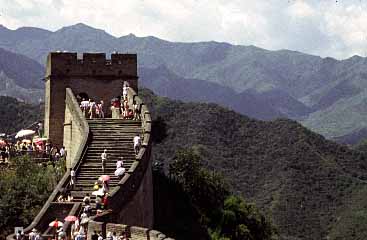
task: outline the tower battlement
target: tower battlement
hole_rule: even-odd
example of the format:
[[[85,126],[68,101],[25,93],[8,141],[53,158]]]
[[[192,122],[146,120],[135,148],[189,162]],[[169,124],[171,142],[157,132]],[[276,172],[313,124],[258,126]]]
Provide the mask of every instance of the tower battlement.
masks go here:
[[[78,58],[78,54],[75,52],[52,52],[48,55],[47,62],[47,68],[46,77],[51,75],[74,76],[84,76],[88,75],[93,76],[123,76],[123,75],[132,77],[137,76],[137,54],[130,54],[112,53],[109,59],[107,58],[105,53],[83,53],[81,58]]]
[[[61,147],[64,134],[66,88],[70,88],[75,94],[84,94],[98,102],[102,100],[106,103],[109,103],[111,99],[121,96],[122,92],[122,87],[125,82],[138,93],[137,54],[128,54],[114,53],[110,55],[110,59],[107,59],[105,53],[87,53],[79,54],[75,52],[50,52],[47,58],[47,64],[45,80],[45,122],[44,126],[45,134],[57,146]],[[107,117],[110,113],[110,109],[108,105],[104,105],[104,111]]]

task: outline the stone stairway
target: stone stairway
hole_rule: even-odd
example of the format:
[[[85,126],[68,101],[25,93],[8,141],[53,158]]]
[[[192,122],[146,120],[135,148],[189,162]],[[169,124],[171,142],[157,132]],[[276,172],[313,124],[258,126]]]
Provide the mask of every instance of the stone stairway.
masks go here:
[[[92,137],[87,149],[86,153],[76,174],[76,183],[74,188],[71,192],[75,202],[81,202],[84,197],[88,192],[90,195],[93,191],[93,185],[101,175],[109,175],[111,178],[109,182],[110,192],[118,184],[119,180],[114,174],[116,167],[116,163],[120,156],[124,158],[124,166],[127,172],[135,159],[135,156],[133,146],[133,137],[137,134],[142,134],[141,122],[137,121],[118,119],[92,119],[88,121],[90,132]],[[102,171],[101,159],[101,155],[105,148],[107,151],[107,158],[105,172]],[[92,207],[94,206],[95,197],[91,194]]]

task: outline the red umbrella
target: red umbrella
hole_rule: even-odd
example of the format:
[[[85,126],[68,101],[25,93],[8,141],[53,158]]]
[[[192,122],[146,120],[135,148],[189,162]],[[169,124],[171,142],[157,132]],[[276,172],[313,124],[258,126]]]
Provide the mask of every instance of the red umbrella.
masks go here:
[[[55,220],[56,221],[52,221],[49,225],[51,227],[53,227],[57,228],[63,226],[63,223],[59,221]]]
[[[69,222],[73,222],[77,220],[77,217],[75,216],[70,215],[66,217],[65,218],[64,220]]]
[[[109,181],[110,180],[110,176],[108,175],[103,175],[99,178],[103,181]]]

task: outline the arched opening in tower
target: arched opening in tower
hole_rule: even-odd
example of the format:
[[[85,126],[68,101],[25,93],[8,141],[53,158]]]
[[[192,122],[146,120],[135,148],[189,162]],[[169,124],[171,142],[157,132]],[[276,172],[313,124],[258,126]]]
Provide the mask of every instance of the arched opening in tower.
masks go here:
[[[79,102],[85,100],[89,100],[89,95],[87,93],[83,92],[82,92],[77,95],[77,99]]]

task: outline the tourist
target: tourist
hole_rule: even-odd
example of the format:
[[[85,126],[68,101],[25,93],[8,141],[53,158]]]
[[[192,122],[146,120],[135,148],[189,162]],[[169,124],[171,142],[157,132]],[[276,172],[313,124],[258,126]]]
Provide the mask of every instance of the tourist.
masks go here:
[[[116,169],[114,173],[116,177],[117,176],[120,180],[124,174],[126,170],[123,166],[123,157],[120,157],[120,161],[119,159],[116,164]]]
[[[123,99],[126,100],[127,100],[128,92],[129,87],[128,86],[126,82],[124,82],[123,89]]]
[[[89,219],[88,215],[85,211],[81,214],[80,219],[80,225],[83,226],[87,223],[88,223]]]
[[[114,175],[118,177],[118,179],[121,179],[126,171],[127,170],[123,167],[119,167],[121,168],[116,169],[114,173]]]
[[[107,149],[104,149],[104,151],[101,155],[102,167],[102,172],[106,171],[105,170],[106,163],[107,159]]]
[[[65,146],[62,146],[60,150],[60,157],[66,157],[66,151]]]
[[[86,113],[88,112],[89,105],[89,101],[87,101],[84,97],[83,99],[80,106],[82,110],[84,117],[86,117]]]
[[[117,169],[123,166],[123,157],[119,157],[121,158],[116,162],[116,169]]]
[[[118,240],[128,240],[128,235],[126,231],[121,232],[121,235],[120,235]]]
[[[97,211],[101,209],[101,205],[102,201],[100,196],[97,195],[96,198],[95,202],[96,204],[96,209]]]
[[[123,102],[124,112],[123,116],[126,120],[128,118],[128,114],[129,110],[128,100],[126,98]]]
[[[75,171],[71,168],[70,169],[70,176],[71,178],[70,183],[71,189],[73,189],[75,185],[76,179],[76,175]]]
[[[31,232],[29,234],[29,240],[35,240],[37,233],[37,231],[34,227]]]
[[[103,240],[103,237],[102,232],[99,232],[98,235],[98,240]]]
[[[102,99],[98,105],[97,103],[96,112],[99,118],[104,118],[104,114],[103,109],[104,103]]]
[[[35,240],[42,240],[41,234],[38,232],[36,234]]]
[[[96,231],[94,230],[93,234],[91,236],[91,240],[98,240],[98,235]]]
[[[137,156],[139,152],[141,145],[141,139],[139,135],[137,133],[136,136],[133,138],[134,146],[135,155]]]
[[[106,210],[108,206],[108,193],[107,193],[103,196],[102,201],[103,209]]]
[[[37,127],[38,136],[41,137],[43,136],[43,126],[42,122],[38,122]]]
[[[132,109],[128,109],[127,118],[127,119],[131,119],[130,120],[134,118],[134,114]]]
[[[96,104],[93,99],[90,99],[89,102],[89,115],[90,113],[89,117],[90,119],[95,118],[96,108]]]
[[[83,212],[84,211],[89,217],[91,215],[91,211],[92,209],[90,205],[85,205],[84,208]]]
[[[106,240],[113,240],[113,237],[111,232],[108,232],[107,235]]]
[[[108,181],[103,181],[102,184],[102,191],[104,194],[109,192],[109,186]]]
[[[18,231],[15,236],[15,239],[18,240],[22,240],[21,236],[21,232],[23,231],[19,230]],[[30,235],[30,234],[29,233],[29,235]]]
[[[117,240],[117,236],[116,232],[113,232],[112,237],[113,240]]]
[[[58,232],[58,239],[60,240],[64,240],[66,238],[66,234],[62,227],[61,226],[57,232]]]
[[[133,106],[134,113],[134,117],[133,120],[140,120],[140,110],[138,104],[137,105],[136,101],[134,101]]]
[[[84,205],[89,205],[91,200],[90,197],[89,193],[87,193],[85,197],[84,196],[83,201]]]

